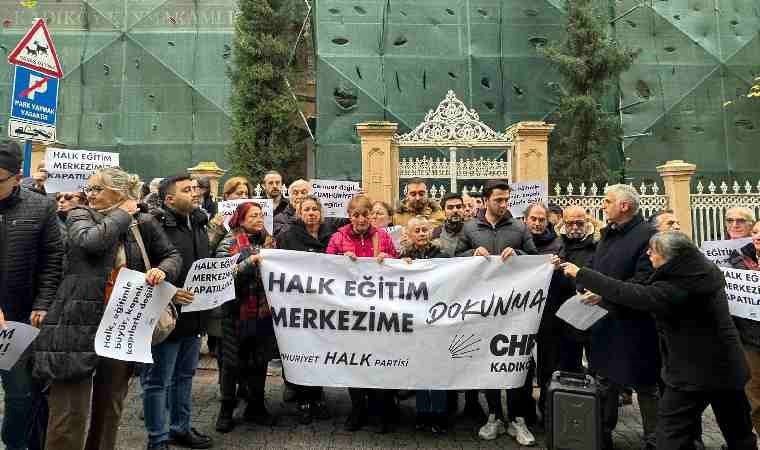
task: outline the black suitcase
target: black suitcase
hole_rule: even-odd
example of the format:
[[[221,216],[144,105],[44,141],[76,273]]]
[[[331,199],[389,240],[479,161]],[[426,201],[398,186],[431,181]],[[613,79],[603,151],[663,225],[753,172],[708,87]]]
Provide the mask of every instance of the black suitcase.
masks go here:
[[[598,386],[595,379],[589,375],[566,372],[555,371],[547,389],[546,404],[547,445],[549,450],[597,450],[602,448],[602,403]]]

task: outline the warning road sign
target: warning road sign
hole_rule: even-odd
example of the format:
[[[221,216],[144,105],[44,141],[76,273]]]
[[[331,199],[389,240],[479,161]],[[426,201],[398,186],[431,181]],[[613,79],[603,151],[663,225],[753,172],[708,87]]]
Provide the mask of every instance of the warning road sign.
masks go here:
[[[21,40],[8,57],[8,62],[17,65],[41,72],[49,77],[60,78],[63,76],[59,59],[48,30],[43,19],[37,19],[31,28]]]

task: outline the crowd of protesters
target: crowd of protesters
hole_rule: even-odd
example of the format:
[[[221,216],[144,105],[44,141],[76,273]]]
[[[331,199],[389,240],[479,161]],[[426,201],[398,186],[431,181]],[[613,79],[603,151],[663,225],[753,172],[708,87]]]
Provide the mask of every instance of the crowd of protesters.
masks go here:
[[[6,399],[1,438],[8,449],[114,450],[130,377],[140,377],[148,449],[167,449],[169,445],[191,448],[212,448],[213,438],[192,426],[192,386],[204,334],[219,366],[220,409],[214,429],[223,434],[237,426],[232,413],[241,399],[246,401],[242,420],[271,427],[278,421],[266,405],[267,366],[279,354],[269,307],[258,267],[262,249],[271,248],[377,259],[400,258],[408,262],[420,259],[496,256],[506,261],[514,255],[550,255],[555,268],[538,334],[538,353],[523,386],[506,390],[506,415],[500,390],[483,390],[488,409],[482,410],[477,389],[465,392],[464,414],[482,422],[477,435],[489,441],[506,432],[522,446],[536,445],[534,432],[543,428],[548,383],[555,370],[594,374],[602,392],[603,449],[613,450],[612,432],[617,427],[619,400],[631,388],[637,395],[643,429],[643,448],[663,450],[701,448],[701,415],[710,404],[729,449],[756,449],[754,429],[760,431],[760,322],[730,317],[722,272],[682,233],[674,211],[664,210],[644,219],[636,191],[625,184],[608,187],[603,201],[607,223],[598,222],[580,207],[532,204],[518,220],[509,211],[510,184],[491,179],[479,195],[446,194],[439,203],[428,196],[425,180],[410,179],[398,208],[360,193],[349,201],[346,219],[326,218],[308,180],[295,180],[286,189],[280,172],[269,171],[262,180],[265,195],[273,201],[274,233],[269,235],[259,203],[240,203],[225,228],[207,180],[181,174],[153,180],[146,190],[138,177],[117,168],[103,168],[89,178],[83,192],[58,192],[54,199],[46,197],[44,165],[26,180],[19,175],[23,158],[17,144],[3,143],[0,152],[0,292],[14,294],[2,296],[0,321],[21,321],[40,328],[39,336],[11,371],[0,371]],[[212,311],[182,312],[182,307],[193,301],[193,293],[180,288],[172,300],[178,312],[177,323],[169,338],[152,347],[153,364],[139,365],[97,356],[93,341],[117,274],[122,267],[144,272],[148,285],[167,281],[182,287],[192,263],[202,258],[236,256],[235,299]],[[372,425],[379,432],[389,432],[399,421],[398,398],[416,395],[416,430],[444,434],[458,406],[458,392],[422,389],[413,394],[390,390],[348,388],[352,408],[344,427],[351,432]],[[732,267],[760,271],[760,224],[748,208],[736,207],[726,211],[728,239],[753,238],[730,257]],[[601,304],[610,314],[587,332],[578,331],[554,315],[565,300],[580,293],[588,304]],[[289,384],[284,376],[302,425],[331,417],[322,387]],[[244,177],[232,177],[224,183],[222,200],[252,198],[252,183]],[[537,400],[534,396],[534,379],[540,388]]]

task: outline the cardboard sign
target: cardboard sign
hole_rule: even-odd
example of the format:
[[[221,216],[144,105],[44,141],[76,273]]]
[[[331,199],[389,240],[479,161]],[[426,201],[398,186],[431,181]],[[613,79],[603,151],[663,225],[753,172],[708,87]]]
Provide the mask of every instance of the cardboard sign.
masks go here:
[[[238,199],[217,202],[218,213],[223,215],[224,219],[223,223],[225,228],[229,231],[229,222],[238,206],[244,203],[256,203],[261,205],[264,218],[264,224],[265,228],[270,235],[273,234],[274,217],[273,210],[273,201],[270,199]]]
[[[752,242],[752,238],[742,238],[742,239],[707,241],[703,242],[700,250],[714,263],[720,267],[730,267],[729,258],[732,251],[737,250]]]
[[[511,214],[515,217],[523,217],[524,213],[528,206],[535,203],[540,203],[547,204],[548,196],[548,191],[546,185],[540,182],[520,182],[518,183],[511,183],[510,186],[512,189],[508,203]]]
[[[361,191],[360,182],[344,181],[322,180],[311,180],[312,190],[312,195],[319,199],[322,204],[324,217],[337,217],[344,218],[348,217],[347,208],[348,202]]]
[[[0,370],[11,370],[25,350],[29,347],[39,333],[39,329],[20,322],[6,321],[6,329],[0,329]]]
[[[98,170],[104,167],[119,167],[119,153],[51,148],[46,149],[45,164],[48,174],[48,178],[45,185],[46,191],[50,193],[61,192],[81,192],[87,184],[88,178]]]
[[[208,258],[195,261],[186,277],[184,289],[193,293],[194,298],[192,303],[182,306],[182,312],[202,311],[215,308],[228,301],[235,299],[235,288],[233,270],[238,259],[239,255],[226,258]]]

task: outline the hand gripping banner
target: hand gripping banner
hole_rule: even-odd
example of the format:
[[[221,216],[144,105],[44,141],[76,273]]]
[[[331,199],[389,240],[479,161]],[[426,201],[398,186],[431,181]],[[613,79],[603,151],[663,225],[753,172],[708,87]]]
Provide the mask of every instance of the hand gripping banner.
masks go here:
[[[402,389],[490,389],[522,386],[532,361],[532,355],[553,269],[547,256],[513,256],[503,263],[499,257],[480,257],[420,260],[409,264],[402,260],[386,260],[381,265],[370,257],[352,261],[347,257],[280,250],[264,250],[261,268],[263,284],[271,307],[279,349],[288,380],[300,385]]]

